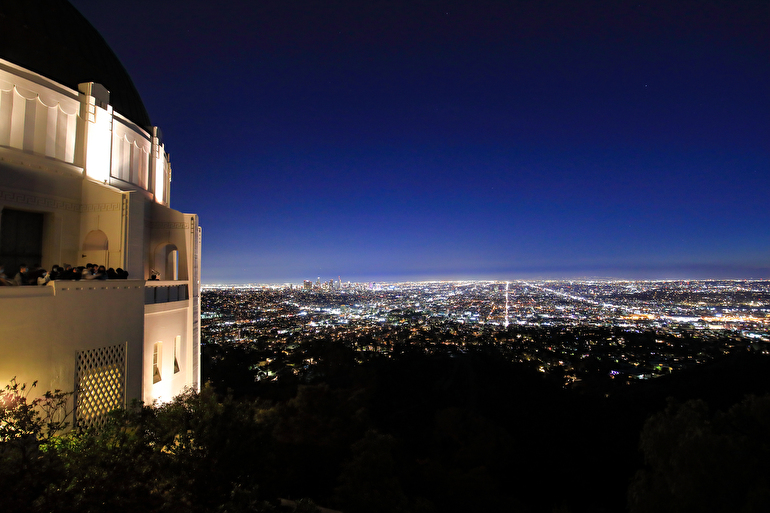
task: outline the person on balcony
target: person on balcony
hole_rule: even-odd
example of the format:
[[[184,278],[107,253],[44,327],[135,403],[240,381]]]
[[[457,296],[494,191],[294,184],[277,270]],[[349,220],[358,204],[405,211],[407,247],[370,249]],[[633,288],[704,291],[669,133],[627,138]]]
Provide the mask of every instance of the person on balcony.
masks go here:
[[[0,263],[0,286],[13,286],[14,284],[7,276],[4,271],[4,265]]]
[[[36,280],[36,284],[40,286],[42,286],[46,285],[50,282],[51,278],[49,273],[44,269],[42,269],[42,272],[37,276]]]
[[[16,274],[13,281],[16,286],[28,285],[28,267],[23,263],[19,265],[19,270]]]
[[[105,268],[105,266],[101,265],[97,267],[95,264],[93,267],[93,273],[92,279],[102,280],[106,280],[107,278],[107,272]]]
[[[69,264],[64,264],[64,269],[65,270],[61,271],[59,279],[66,280],[79,280],[81,277],[81,270],[78,268],[74,268]]]

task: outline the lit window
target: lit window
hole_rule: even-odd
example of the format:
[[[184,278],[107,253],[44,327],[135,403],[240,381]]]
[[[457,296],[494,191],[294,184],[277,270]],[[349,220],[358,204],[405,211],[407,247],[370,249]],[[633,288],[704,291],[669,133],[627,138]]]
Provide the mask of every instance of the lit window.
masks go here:
[[[181,336],[177,335],[175,339],[174,352],[174,373],[178,373],[180,371],[179,360],[181,352]]]
[[[179,280],[179,253],[177,249],[170,251],[169,257],[170,277],[165,279]]]
[[[162,342],[155,342],[153,350],[153,383],[161,382],[161,371],[160,371],[162,363]]]

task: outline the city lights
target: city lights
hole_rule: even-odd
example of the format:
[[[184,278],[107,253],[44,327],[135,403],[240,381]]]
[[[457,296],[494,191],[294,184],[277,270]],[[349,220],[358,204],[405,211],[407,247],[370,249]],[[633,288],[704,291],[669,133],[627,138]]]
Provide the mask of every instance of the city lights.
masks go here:
[[[273,359],[265,365],[277,372],[283,366],[290,366],[294,376],[312,372],[313,363],[303,356],[304,346],[319,340],[340,341],[357,351],[360,362],[374,357],[392,358],[405,351],[419,351],[426,354],[456,354],[492,348],[512,361],[530,364],[543,373],[558,372],[565,386],[576,386],[593,374],[627,383],[672,373],[737,351],[767,353],[770,346],[770,281],[452,281],[363,284],[317,281],[309,287],[300,285],[223,287],[205,287],[203,295],[203,343],[256,344]],[[278,379],[270,373],[254,379]]]

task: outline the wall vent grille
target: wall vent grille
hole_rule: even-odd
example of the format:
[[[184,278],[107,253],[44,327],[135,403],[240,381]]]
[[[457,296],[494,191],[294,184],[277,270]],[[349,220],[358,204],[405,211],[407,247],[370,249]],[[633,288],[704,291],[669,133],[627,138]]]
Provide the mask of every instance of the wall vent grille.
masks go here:
[[[125,399],[125,386],[126,370],[125,366],[126,354],[125,343],[111,346],[78,352],[77,356],[76,377],[76,413],[75,417],[77,426],[86,428],[103,426],[107,419],[107,413],[114,409],[123,407]]]

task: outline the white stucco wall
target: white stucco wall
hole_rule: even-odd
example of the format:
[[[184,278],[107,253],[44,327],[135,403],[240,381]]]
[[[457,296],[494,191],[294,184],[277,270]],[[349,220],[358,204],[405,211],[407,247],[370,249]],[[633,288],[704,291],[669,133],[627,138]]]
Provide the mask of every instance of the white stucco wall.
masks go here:
[[[189,300],[149,305],[145,306],[143,376],[144,386],[143,401],[147,404],[151,404],[155,401],[165,402],[182,392],[186,386],[191,383],[192,359],[195,355],[192,354],[191,334],[188,328],[189,320]],[[153,384],[153,361],[154,345],[158,342],[162,342],[161,373],[161,381]],[[174,350],[175,340],[177,336],[181,337],[180,352],[178,356],[180,371],[174,373]]]
[[[0,309],[5,320],[0,331],[0,384],[7,384],[13,376],[20,382],[31,383],[38,380],[38,392],[57,389],[73,392],[75,385],[75,365],[77,352],[120,344],[127,344],[127,364],[129,369],[140,369],[143,345],[143,280],[94,281],[63,281],[40,287],[0,287]],[[129,370],[126,381],[126,398],[141,398],[141,374]]]

